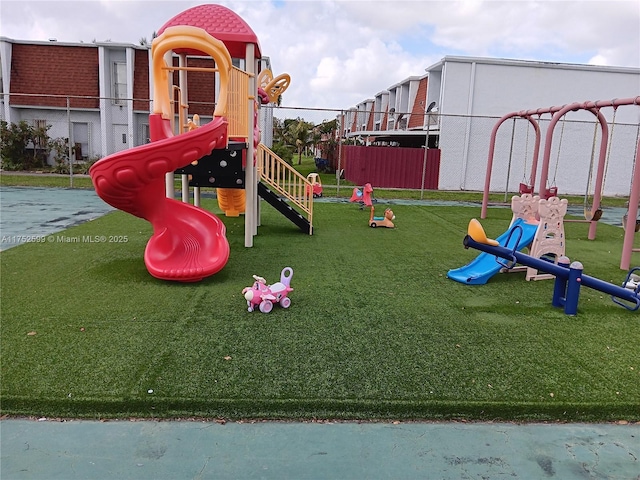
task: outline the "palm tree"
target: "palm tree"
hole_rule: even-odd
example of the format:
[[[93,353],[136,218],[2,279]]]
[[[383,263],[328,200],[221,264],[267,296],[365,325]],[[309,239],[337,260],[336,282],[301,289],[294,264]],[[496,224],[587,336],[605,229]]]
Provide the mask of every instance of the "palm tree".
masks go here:
[[[301,164],[302,153],[306,147],[311,144],[311,136],[310,132],[314,125],[299,118],[298,118],[294,121],[290,122],[287,129],[290,139],[292,140],[298,154],[298,165]]]
[[[322,139],[322,133],[316,128],[314,128],[313,131],[311,138],[311,144],[313,148],[314,152],[314,156],[316,151],[319,144],[321,143]]]

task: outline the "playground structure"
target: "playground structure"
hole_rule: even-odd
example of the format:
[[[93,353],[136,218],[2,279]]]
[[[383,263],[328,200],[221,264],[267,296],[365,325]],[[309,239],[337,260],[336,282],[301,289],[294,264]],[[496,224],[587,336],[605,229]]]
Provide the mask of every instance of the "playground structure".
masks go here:
[[[259,197],[268,202],[306,233],[313,234],[313,196],[307,194],[310,182],[261,143],[258,116],[260,104],[276,101],[291,81],[287,73],[275,77],[267,69],[257,75],[261,53],[256,35],[246,23],[232,11],[220,5],[206,4],[191,8],[175,16],[159,29],[151,49],[151,65],[153,84],[153,105],[149,120],[151,143],[112,154],[95,163],[89,171],[96,191],[104,201],[116,208],[149,221],[153,226],[153,234],[145,247],[144,262],[150,274],[159,279],[186,282],[198,281],[221,270],[229,259],[229,249],[224,223],[215,215],[200,208],[200,187],[217,188],[219,207],[229,216],[245,215],[245,247],[252,247],[259,223]],[[209,122],[201,125],[202,115],[189,115],[187,76],[191,72],[211,72],[215,81],[215,108]],[[191,56],[211,58],[215,66],[210,68],[189,66]],[[182,177],[182,202],[174,199],[174,174]],[[241,59],[246,70],[235,67],[232,58]],[[194,205],[189,204],[190,186],[194,188]],[[177,71],[178,85],[174,84],[174,75]],[[177,54],[178,66],[173,60]]]
[[[552,258],[555,263],[565,255],[565,243],[564,220],[567,209],[568,200],[555,197],[545,199],[529,194],[524,194],[520,196],[513,196],[511,201],[512,217],[509,227],[504,233],[497,238],[498,245],[517,251],[528,249],[531,257],[548,261]],[[496,256],[482,253],[471,262],[465,266],[448,271],[447,278],[469,285],[479,285],[486,284],[488,280],[500,271],[509,271],[513,272],[526,270],[526,280],[538,280],[551,278],[550,274],[540,274],[537,269],[531,266],[506,268],[500,263],[496,261]]]
[[[570,111],[587,111],[595,116],[601,132],[594,186],[593,201],[587,204],[588,188],[585,197],[585,222],[589,223],[588,239],[592,240],[596,239],[597,222],[602,213],[601,202],[605,176],[610,150],[609,124],[601,111],[604,108],[613,108],[612,131],[615,125],[615,115],[619,107],[631,105],[640,106],[640,96],[620,99],[577,102],[561,106],[555,106],[508,113],[498,120],[492,131],[488,156],[481,214],[481,218],[486,218],[496,138],[499,128],[507,119],[519,117],[528,121],[535,133],[535,142],[529,180],[520,184],[520,193],[535,193],[535,186],[538,169],[538,158],[541,141],[539,122],[542,115],[550,113],[552,117],[546,132],[538,190],[539,196],[544,199],[558,194],[557,186],[548,186],[551,151],[555,126]],[[638,204],[640,200],[640,169],[634,168],[631,176],[628,209],[625,218],[638,219]],[[620,265],[621,269],[628,270],[631,262],[631,255],[633,251],[634,229],[626,227]],[[633,161],[634,167],[640,154],[640,135],[636,140],[636,149]],[[595,130],[591,169],[595,162]],[[589,184],[592,179],[589,171]]]
[[[500,262],[505,269],[513,268],[517,263],[543,271],[555,276],[552,305],[556,307],[564,307],[564,312],[568,315],[576,315],[581,285],[610,295],[614,303],[634,312],[640,308],[640,285],[632,289],[623,287],[629,284],[635,273],[639,268],[637,267],[629,271],[624,282],[619,286],[583,274],[583,265],[579,262],[572,262],[566,257],[561,257],[557,264],[529,256],[513,248],[501,246],[497,240],[487,238],[485,231],[478,220],[472,218],[468,227],[468,232],[463,241],[464,247],[476,249],[504,260]]]
[[[174,173],[182,175],[182,181],[183,201],[187,202],[189,187],[194,187],[194,204],[200,205],[200,187],[216,187],[216,194],[219,207],[227,217],[237,217],[245,213],[246,205],[245,189],[237,187],[244,185],[244,172],[246,168],[246,147],[240,138],[240,142],[231,142],[227,148],[229,153],[226,159],[223,152],[216,152],[214,158],[206,158],[201,159],[202,164],[195,163],[178,170]],[[288,87],[291,81],[289,74],[282,74],[274,78],[270,69],[263,69],[258,76],[258,94],[259,104],[264,105],[277,102],[278,98]],[[167,196],[173,196],[172,183],[168,183]],[[260,139],[260,134],[255,121],[254,130],[255,138]],[[262,153],[262,145],[258,143],[256,152]],[[242,152],[243,157],[235,157]],[[301,205],[302,211],[306,210],[304,205]],[[189,119],[188,124],[194,123]],[[227,188],[220,188],[225,184]],[[185,103],[184,107],[189,107]]]

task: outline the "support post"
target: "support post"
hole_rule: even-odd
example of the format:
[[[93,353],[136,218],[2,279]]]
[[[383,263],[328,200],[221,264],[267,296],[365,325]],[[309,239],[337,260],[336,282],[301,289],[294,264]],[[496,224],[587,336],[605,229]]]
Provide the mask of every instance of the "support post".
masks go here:
[[[558,274],[555,278],[553,295],[552,304],[555,307],[563,307],[565,303],[565,297],[567,285],[567,277],[559,275]],[[570,264],[569,258],[565,256],[558,258],[558,266],[565,268],[568,268]]]
[[[72,139],[73,141],[72,134],[72,126],[70,114],[70,100],[67,95],[66,102],[67,117],[68,133],[68,142],[69,174],[70,188],[73,188],[73,160]]]
[[[428,132],[427,132],[425,140],[424,150],[423,163],[422,169],[421,190],[420,199],[422,200],[423,199],[425,183],[426,171],[427,154],[428,150],[428,140],[429,136]]]
[[[257,183],[257,176],[255,158],[254,118],[255,100],[257,96],[257,90],[255,73],[256,73],[255,45],[249,42],[246,46],[246,54],[245,59],[246,71],[251,75],[249,79],[249,91],[246,92],[249,98],[247,113],[246,111],[247,119],[248,132],[247,145],[248,145],[245,172],[245,247],[253,247],[253,236],[257,234],[257,212],[258,208]]]
[[[340,115],[340,124],[336,126],[339,128],[338,135],[338,166],[337,185],[336,196],[339,197],[340,191],[340,182],[342,170],[342,133],[344,118],[344,111],[341,110]]]
[[[625,229],[620,268],[626,271],[630,269],[633,246],[635,235],[635,223],[638,216],[638,204],[640,201],[640,163],[640,139],[638,139],[636,150],[636,164],[634,169],[630,196],[628,201],[627,224]]]
[[[570,264],[567,285],[567,291],[565,301],[565,314],[574,316],[577,314],[577,310],[581,284],[582,279],[583,265],[579,262],[576,261]]]

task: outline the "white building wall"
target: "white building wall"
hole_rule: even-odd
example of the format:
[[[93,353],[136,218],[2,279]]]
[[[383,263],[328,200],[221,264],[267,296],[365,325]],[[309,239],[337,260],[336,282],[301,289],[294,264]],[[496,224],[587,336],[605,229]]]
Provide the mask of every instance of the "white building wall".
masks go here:
[[[399,101],[399,96],[397,93],[397,87],[393,87],[389,89],[389,100],[388,104],[389,106],[389,110],[387,124],[387,129],[391,130],[395,129],[396,123],[396,116],[395,112],[399,110],[398,99]]]
[[[564,65],[468,59],[450,61],[446,59],[429,74],[428,98],[434,98],[438,87],[437,101],[440,117],[440,147],[442,151],[440,174],[440,188],[447,190],[483,190],[491,130],[499,118],[510,112],[561,105],[576,102],[634,97],[640,95],[640,69]],[[584,195],[588,188],[595,117],[589,112],[570,112],[566,117],[573,125],[564,132],[559,156],[557,155],[561,124],[556,125],[549,175],[551,183],[554,179],[560,193]],[[516,192],[519,182],[527,179],[532,160],[534,136],[531,127],[527,146],[527,121],[518,121],[514,136],[514,148],[511,149],[512,120],[503,123],[498,133],[491,186],[493,191],[503,191],[507,189]],[[618,108],[604,191],[605,195],[628,195],[640,115],[640,106]],[[539,156],[541,167],[547,121],[541,121],[542,139]],[[603,108],[602,112],[610,123],[613,116],[613,108]],[[596,164],[599,145],[596,143]],[[548,114],[542,118],[548,120],[552,117]]]
[[[0,85],[2,96],[2,104],[0,112],[0,120],[11,122],[11,117],[9,97],[3,94],[10,92],[10,71],[12,55],[12,44],[4,40],[0,39]]]
[[[381,130],[381,124],[384,117],[384,112],[387,110],[389,97],[389,92],[380,92],[375,96],[374,105],[374,130],[378,131]]]

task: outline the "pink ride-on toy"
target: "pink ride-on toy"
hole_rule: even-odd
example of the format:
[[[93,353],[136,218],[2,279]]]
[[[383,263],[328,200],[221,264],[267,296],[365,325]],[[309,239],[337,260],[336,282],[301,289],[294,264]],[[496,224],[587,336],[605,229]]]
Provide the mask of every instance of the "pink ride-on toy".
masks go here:
[[[366,183],[361,191],[358,187],[354,187],[352,195],[349,201],[352,202],[356,202],[360,204],[360,208],[362,209],[366,206],[371,207],[375,201],[373,198],[373,188],[370,183]]]
[[[247,302],[248,311],[252,312],[257,305],[262,313],[269,313],[272,309],[274,303],[279,303],[281,307],[286,308],[290,307],[291,301],[288,297],[288,293],[293,290],[290,286],[290,282],[293,275],[293,269],[290,267],[286,267],[282,270],[280,281],[268,286],[264,278],[253,274],[255,281],[251,287],[247,287],[242,290],[242,294]]]
[[[369,222],[369,226],[373,228],[380,227],[395,228],[393,221],[395,218],[394,212],[390,208],[386,208],[384,212],[384,216],[380,217],[374,216],[374,211],[375,207],[371,205],[371,209]]]

